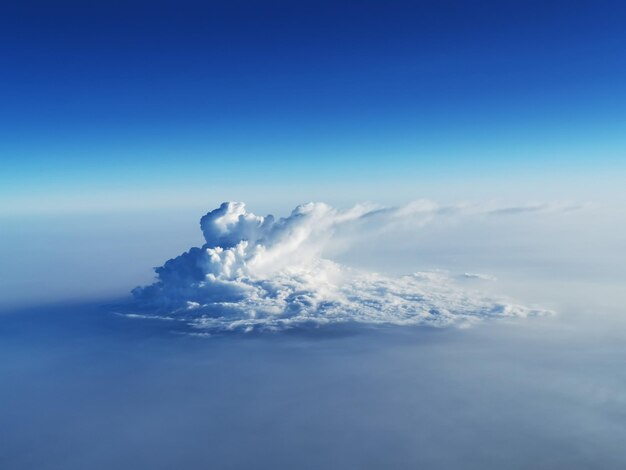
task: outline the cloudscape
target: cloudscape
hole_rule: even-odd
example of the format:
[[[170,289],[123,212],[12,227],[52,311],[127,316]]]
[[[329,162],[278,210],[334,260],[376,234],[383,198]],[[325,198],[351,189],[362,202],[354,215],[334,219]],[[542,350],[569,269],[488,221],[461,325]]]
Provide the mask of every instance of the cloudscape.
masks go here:
[[[401,207],[383,208],[360,205],[345,211],[339,211],[324,203],[310,203],[297,206],[288,217],[276,219],[271,215],[259,216],[247,211],[244,202],[225,202],[199,220],[205,243],[201,248],[195,247],[155,269],[157,281],[149,286],[136,288],[133,292],[137,305],[171,319],[187,320],[193,327],[211,330],[230,330],[277,329],[307,325],[321,325],[347,322],[380,324],[448,326],[456,323],[467,324],[482,318],[539,315],[546,312],[465,291],[456,285],[451,277],[441,272],[420,272],[400,277],[392,277],[349,269],[320,256],[324,246],[332,242],[333,233],[351,225],[353,237],[363,230],[379,231],[398,221],[415,225],[427,215],[468,210],[460,207],[441,208],[427,200]],[[493,214],[524,211],[518,207],[493,209],[487,212]],[[463,277],[485,279],[482,275],[464,273]],[[543,210],[544,206],[532,207],[527,210]]]
[[[626,6],[624,0],[150,0],[23,0],[0,2],[0,470],[626,470]]]

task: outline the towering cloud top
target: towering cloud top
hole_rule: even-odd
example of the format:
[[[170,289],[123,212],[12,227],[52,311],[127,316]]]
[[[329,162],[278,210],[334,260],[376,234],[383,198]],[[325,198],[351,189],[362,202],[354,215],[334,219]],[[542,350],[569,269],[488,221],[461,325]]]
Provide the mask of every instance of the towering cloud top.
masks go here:
[[[441,273],[421,273],[395,278],[353,270],[321,258],[320,253],[338,227],[349,224],[368,223],[367,227],[387,226],[395,220],[462,210],[461,208],[441,208],[432,203],[423,201],[398,208],[383,208],[359,205],[343,212],[323,203],[308,203],[296,207],[288,217],[276,219],[271,215],[259,216],[247,211],[244,203],[227,201],[201,218],[200,225],[206,242],[201,248],[195,247],[155,269],[157,276],[156,283],[132,290],[137,308],[151,315],[161,315],[187,322],[193,327],[221,330],[279,329],[304,325],[317,325],[343,322],[447,325],[471,322],[486,317],[536,314],[541,312],[462,290],[453,279]]]
[[[219,207],[203,216],[200,221],[200,225],[207,245],[213,247],[220,246],[227,248],[234,246],[242,240],[255,241],[266,236],[274,224],[274,220],[273,216],[269,215],[267,217],[257,216],[246,211],[244,203],[238,202],[224,202]]]

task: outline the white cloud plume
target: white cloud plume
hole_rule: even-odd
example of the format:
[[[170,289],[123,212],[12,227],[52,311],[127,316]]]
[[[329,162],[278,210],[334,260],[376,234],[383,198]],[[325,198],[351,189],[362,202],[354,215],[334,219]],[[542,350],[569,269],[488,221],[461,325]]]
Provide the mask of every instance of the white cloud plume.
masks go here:
[[[215,331],[225,330],[282,329],[297,326],[352,322],[374,324],[424,324],[438,326],[470,323],[488,317],[527,316],[545,312],[465,290],[456,284],[454,279],[441,272],[421,273],[400,277],[390,277],[354,270],[321,258],[321,251],[338,228],[357,224],[357,228],[370,230],[388,227],[399,221],[424,222],[437,215],[461,212],[492,214],[506,209],[484,209],[470,205],[443,207],[429,201],[418,201],[402,207],[386,208],[369,205],[359,205],[343,212],[323,203],[308,203],[296,207],[289,216],[277,220],[272,216],[259,216],[247,211],[243,203],[227,202],[202,217],[200,224],[205,240],[203,247],[195,247],[155,269],[157,276],[156,283],[132,290],[138,308],[169,319],[176,318],[194,327]]]

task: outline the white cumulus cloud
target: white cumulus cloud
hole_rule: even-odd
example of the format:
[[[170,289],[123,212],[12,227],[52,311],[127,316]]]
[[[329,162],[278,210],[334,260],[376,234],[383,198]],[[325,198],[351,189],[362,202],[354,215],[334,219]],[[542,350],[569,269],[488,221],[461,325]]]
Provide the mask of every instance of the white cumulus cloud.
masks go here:
[[[195,247],[155,269],[157,277],[153,284],[134,289],[135,317],[178,319],[195,328],[211,331],[279,330],[291,327],[349,323],[447,326],[469,324],[485,318],[536,315],[546,311],[526,307],[464,289],[450,276],[442,272],[417,273],[400,277],[392,277],[351,269],[321,257],[322,250],[339,227],[354,226],[360,230],[385,229],[397,222],[424,222],[437,215],[461,212],[490,214],[507,209],[482,209],[469,205],[442,207],[429,201],[418,201],[402,207],[386,208],[361,204],[343,212],[323,203],[308,203],[296,207],[288,217],[276,219],[272,216],[259,216],[247,211],[244,203],[226,202],[201,218],[200,225],[206,243],[201,247]]]

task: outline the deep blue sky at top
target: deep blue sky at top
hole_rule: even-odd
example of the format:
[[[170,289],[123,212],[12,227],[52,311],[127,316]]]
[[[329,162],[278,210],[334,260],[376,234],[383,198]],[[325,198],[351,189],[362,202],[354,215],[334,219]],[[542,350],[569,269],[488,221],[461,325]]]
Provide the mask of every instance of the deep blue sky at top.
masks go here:
[[[618,1],[425,1],[403,2],[283,1],[160,2],[156,1],[3,2],[0,13],[0,144],[3,193],[25,194],[34,191],[79,191],[87,185],[156,186],[174,181],[174,185],[212,184],[212,178],[235,171],[246,181],[337,175],[398,177],[432,171],[484,172],[488,171],[622,165],[626,148],[626,3]]]

